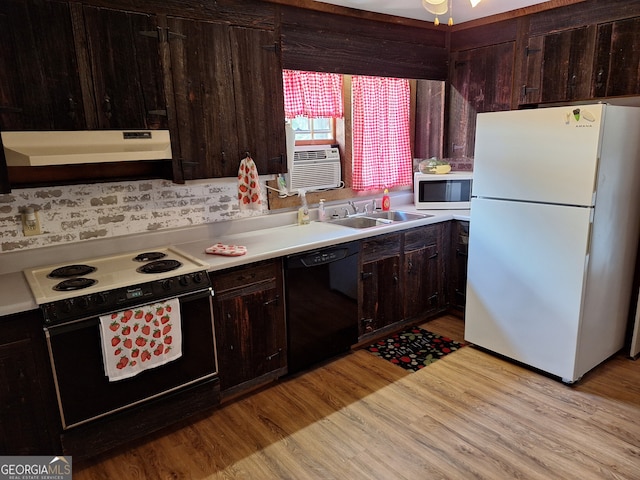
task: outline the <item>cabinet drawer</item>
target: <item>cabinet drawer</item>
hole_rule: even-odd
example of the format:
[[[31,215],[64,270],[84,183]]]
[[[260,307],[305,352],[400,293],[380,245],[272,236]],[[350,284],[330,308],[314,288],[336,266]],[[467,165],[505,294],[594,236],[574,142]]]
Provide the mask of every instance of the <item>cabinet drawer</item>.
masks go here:
[[[369,262],[392,256],[399,255],[401,243],[401,234],[390,234],[378,236],[372,239],[365,240],[362,242],[361,255],[361,259],[363,263]]]
[[[278,276],[278,262],[269,261],[264,263],[253,264],[219,272],[213,272],[210,274],[215,293],[219,293],[228,290],[246,287],[253,284],[268,281],[274,281]]]
[[[438,243],[438,238],[440,231],[440,225],[430,225],[428,226],[415,228],[405,232],[405,252],[421,249]]]
[[[33,310],[12,315],[0,317],[0,347],[6,345],[32,339],[35,333],[40,334],[41,330],[40,326],[44,321],[40,310]]]

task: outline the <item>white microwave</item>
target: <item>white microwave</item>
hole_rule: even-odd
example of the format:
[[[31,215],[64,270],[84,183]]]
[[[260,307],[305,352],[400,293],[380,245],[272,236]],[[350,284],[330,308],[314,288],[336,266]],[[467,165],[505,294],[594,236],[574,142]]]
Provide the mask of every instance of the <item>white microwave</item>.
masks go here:
[[[427,174],[416,172],[414,175],[414,201],[416,209],[470,209],[473,176],[472,172],[451,172],[447,174]]]

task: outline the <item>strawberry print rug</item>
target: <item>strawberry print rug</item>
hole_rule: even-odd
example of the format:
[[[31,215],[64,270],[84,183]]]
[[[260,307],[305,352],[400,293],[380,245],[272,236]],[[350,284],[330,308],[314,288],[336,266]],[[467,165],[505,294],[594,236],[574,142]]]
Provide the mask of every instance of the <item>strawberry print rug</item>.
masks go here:
[[[366,348],[369,352],[393,363],[411,372],[416,372],[448,354],[466,345],[417,327],[412,327],[385,339],[381,340]]]
[[[179,300],[177,298],[162,302],[151,304],[106,315],[100,317],[100,324],[103,358],[106,376],[112,381],[120,380],[134,376],[145,370],[163,365],[178,358],[182,355],[181,321]]]

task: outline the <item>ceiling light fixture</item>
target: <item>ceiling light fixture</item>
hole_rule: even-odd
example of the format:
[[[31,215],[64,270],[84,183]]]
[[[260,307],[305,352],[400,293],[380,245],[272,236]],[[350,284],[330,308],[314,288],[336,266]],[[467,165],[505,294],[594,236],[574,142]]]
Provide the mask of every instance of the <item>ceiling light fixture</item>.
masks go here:
[[[452,8],[453,0],[422,0],[422,5],[427,11],[435,16],[434,24],[437,26],[440,24],[439,15],[443,15],[449,12],[449,16],[448,25],[452,27],[453,23]],[[481,0],[469,0],[472,7],[477,6]]]

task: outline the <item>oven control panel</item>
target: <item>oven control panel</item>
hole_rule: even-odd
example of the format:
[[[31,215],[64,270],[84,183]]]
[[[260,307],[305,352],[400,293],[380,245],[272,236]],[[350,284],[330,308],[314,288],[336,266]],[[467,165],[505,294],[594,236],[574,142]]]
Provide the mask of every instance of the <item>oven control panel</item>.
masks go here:
[[[56,301],[41,305],[46,325],[53,325],[70,321],[104,315],[124,309],[152,303],[166,299],[210,289],[211,285],[207,271],[200,271],[124,287],[118,288]]]

